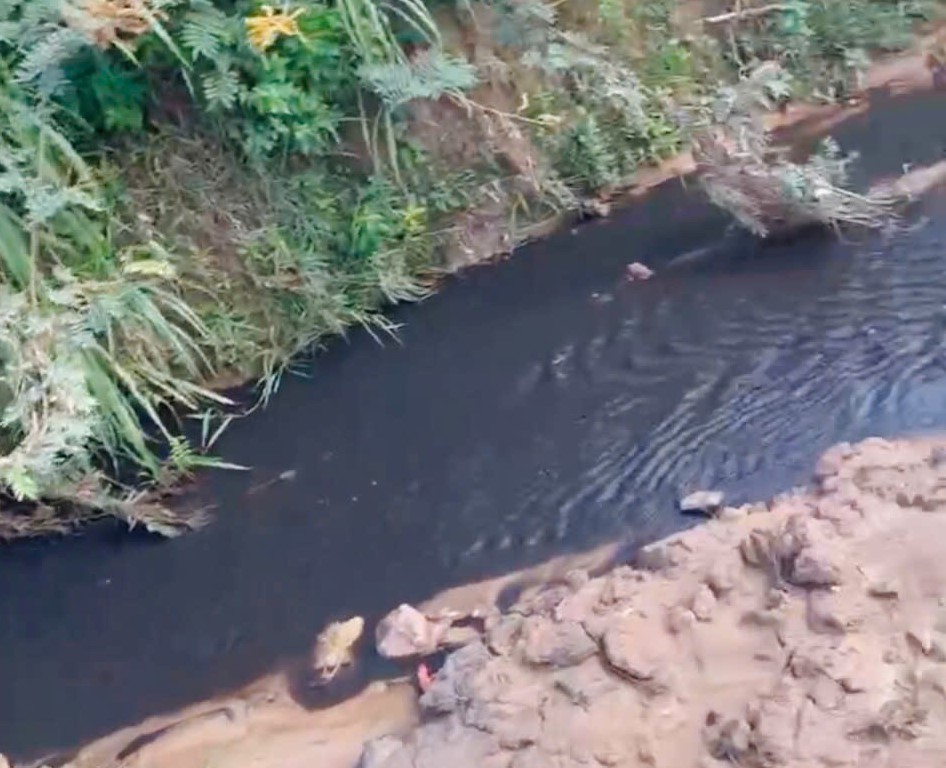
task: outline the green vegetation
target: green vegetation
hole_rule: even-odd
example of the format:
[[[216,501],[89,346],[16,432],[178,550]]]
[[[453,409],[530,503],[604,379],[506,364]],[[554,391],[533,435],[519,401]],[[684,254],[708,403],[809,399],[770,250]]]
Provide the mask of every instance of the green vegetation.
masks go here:
[[[265,401],[293,356],[356,324],[387,334],[395,330],[381,312],[390,302],[417,300],[430,292],[461,213],[491,206],[527,222],[629,183],[639,168],[676,153],[691,142],[721,88],[775,61],[781,74],[766,85],[775,102],[800,96],[834,100],[851,94],[870,54],[906,46],[916,23],[932,17],[935,0],[793,0],[773,6],[743,2],[731,11],[703,18],[698,4],[659,0],[490,0],[435,6],[420,0],[292,0],[278,7],[253,0],[0,0],[0,499],[0,538],[62,530],[87,517],[110,513],[168,535],[200,521],[172,514],[158,503],[161,490],[196,468],[222,463],[205,455],[226,423],[230,403],[215,391],[224,384],[259,379]],[[475,139],[477,153],[433,145],[415,114],[422,103],[443,123],[436,133]],[[176,418],[197,415],[204,427],[199,446],[185,441]],[[456,39],[479,39],[475,64]]]

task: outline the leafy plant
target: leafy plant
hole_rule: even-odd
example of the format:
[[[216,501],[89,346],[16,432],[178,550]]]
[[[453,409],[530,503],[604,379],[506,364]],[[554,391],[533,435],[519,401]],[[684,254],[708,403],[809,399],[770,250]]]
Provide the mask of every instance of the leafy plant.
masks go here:
[[[843,98],[857,88],[859,77],[869,62],[870,53],[899,50],[909,45],[912,38],[913,25],[919,20],[931,17],[936,7],[934,0],[792,0],[776,7],[769,13],[734,20],[735,27],[731,30],[733,45],[728,49],[730,61],[745,73],[765,61],[776,61],[796,78],[804,90],[828,100]]]

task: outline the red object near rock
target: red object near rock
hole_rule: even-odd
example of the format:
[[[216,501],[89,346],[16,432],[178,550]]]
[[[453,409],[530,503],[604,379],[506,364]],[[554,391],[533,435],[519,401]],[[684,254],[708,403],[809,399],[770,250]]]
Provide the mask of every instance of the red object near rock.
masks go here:
[[[426,692],[431,686],[433,682],[433,677],[425,663],[420,663],[417,669],[417,681],[421,692]]]

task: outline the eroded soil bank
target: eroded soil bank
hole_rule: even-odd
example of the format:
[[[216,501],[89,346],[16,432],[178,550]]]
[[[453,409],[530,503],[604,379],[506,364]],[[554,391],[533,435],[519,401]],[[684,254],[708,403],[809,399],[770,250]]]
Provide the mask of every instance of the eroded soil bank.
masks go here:
[[[155,768],[224,766],[352,768],[643,766],[941,766],[946,755],[946,580],[946,437],[891,441],[876,439],[832,449],[818,463],[813,488],[783,495],[768,503],[726,509],[714,520],[644,548],[635,567],[622,566],[594,580],[579,571],[526,597],[491,621],[485,636],[451,655],[415,708],[408,685],[375,686],[339,708],[309,713],[279,694],[277,683],[260,684],[227,701],[216,701],[170,718],[155,719],[86,747],[71,762],[76,766],[122,765]]]

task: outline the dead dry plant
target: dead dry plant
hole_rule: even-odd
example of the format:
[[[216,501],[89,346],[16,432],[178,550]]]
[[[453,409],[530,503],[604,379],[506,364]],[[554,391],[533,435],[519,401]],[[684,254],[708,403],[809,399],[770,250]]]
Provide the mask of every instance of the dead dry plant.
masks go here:
[[[739,223],[762,238],[813,225],[822,225],[837,229],[845,226],[872,229],[886,228],[896,220],[897,210],[903,199],[890,188],[858,193],[849,188],[848,167],[855,157],[843,154],[836,141],[827,138],[807,161],[800,163],[789,160],[786,149],[773,146],[762,120],[762,112],[773,107],[766,89],[782,74],[776,65],[765,65],[737,86],[722,88],[705,121],[694,135],[694,155],[698,164],[701,183],[712,202],[731,213]]]

